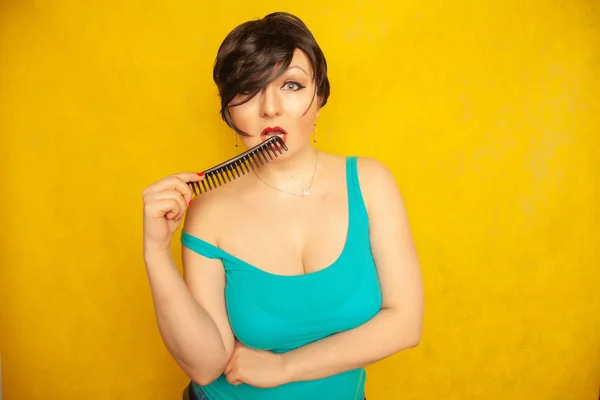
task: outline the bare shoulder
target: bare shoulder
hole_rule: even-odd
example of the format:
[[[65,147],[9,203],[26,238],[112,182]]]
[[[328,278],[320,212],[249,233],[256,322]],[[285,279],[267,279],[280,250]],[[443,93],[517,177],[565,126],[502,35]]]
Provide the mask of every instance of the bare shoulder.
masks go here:
[[[185,217],[183,229],[186,233],[197,237],[216,245],[216,239],[218,236],[218,227],[222,225],[218,222],[223,218],[224,212],[230,199],[230,189],[225,186],[197,196],[193,199],[191,206],[188,209]]]
[[[387,165],[381,161],[377,159],[369,157],[358,157],[357,162],[358,175],[362,193],[368,208],[379,199],[385,199],[389,202],[392,201],[397,203],[401,201],[398,185],[395,177],[393,173]]]
[[[379,179],[393,178],[391,171],[386,164],[379,160],[371,157],[358,157],[357,162],[359,173],[360,175],[370,179],[374,178]]]

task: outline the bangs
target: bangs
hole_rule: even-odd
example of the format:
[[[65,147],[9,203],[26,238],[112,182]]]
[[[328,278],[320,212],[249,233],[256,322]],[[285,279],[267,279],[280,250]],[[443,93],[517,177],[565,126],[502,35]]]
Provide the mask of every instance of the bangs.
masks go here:
[[[224,92],[228,95],[223,100],[228,106],[233,107],[243,104],[251,99],[262,89],[281,76],[287,69],[290,65],[294,54],[294,49],[276,49],[262,48],[260,51],[252,52],[248,55],[238,57],[231,62],[231,70],[227,73],[227,77],[223,83]],[[241,101],[231,104],[235,97],[240,95],[243,97]]]

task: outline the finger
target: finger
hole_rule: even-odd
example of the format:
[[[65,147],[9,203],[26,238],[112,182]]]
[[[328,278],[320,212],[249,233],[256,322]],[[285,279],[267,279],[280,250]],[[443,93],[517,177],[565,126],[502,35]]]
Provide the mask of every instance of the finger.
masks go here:
[[[178,191],[164,191],[166,192],[161,192],[159,193],[164,193],[165,196],[168,196],[173,198],[178,202],[179,208],[179,213],[178,213],[173,217],[176,219],[180,219],[184,214],[186,210],[189,205],[189,201],[187,201],[183,195]]]
[[[186,205],[190,207],[193,197],[194,193],[190,184],[188,184],[189,181],[184,180],[178,177],[174,178],[174,184],[173,189],[177,190],[183,197]],[[196,175],[197,179],[193,181],[199,181],[203,179]]]
[[[172,176],[172,177],[165,179],[162,190],[170,190],[177,191],[183,197],[184,201],[187,206],[191,205],[191,201],[193,197],[193,192],[191,186],[186,183],[188,182],[184,180],[177,176]],[[196,175],[196,178],[201,178],[197,175]],[[202,179],[195,179],[200,180]]]
[[[235,383],[240,381],[239,377],[238,376],[235,372],[231,372],[228,374],[226,374],[226,380],[231,384],[235,384]]]
[[[148,199],[147,205],[147,209],[150,215],[156,218],[166,217],[168,219],[174,219],[182,216],[186,206],[182,197],[176,193],[160,192]]]
[[[177,204],[177,200],[169,199],[159,200],[165,205],[160,207],[160,212],[162,212],[165,217],[170,220],[177,220],[179,215],[181,214],[181,205]]]
[[[143,193],[144,197],[152,193],[165,190],[176,190],[180,192],[184,198],[187,205],[189,205],[193,195],[192,189],[187,184],[187,182],[197,182],[204,179],[204,175],[200,173],[185,172],[185,173],[176,174],[165,178],[148,187]]]
[[[147,196],[146,200],[148,204],[153,204],[159,201],[168,199],[173,200],[177,203],[177,206],[170,210],[163,210],[168,219],[172,219],[183,216],[183,214],[187,208],[187,206],[184,199],[179,192],[170,190],[163,190],[165,191],[157,192],[153,193]],[[159,213],[155,215],[159,217],[163,215]]]
[[[203,173],[201,172],[182,172],[184,173],[180,173],[173,175],[173,176],[178,178],[185,182],[195,182],[203,180],[205,177]]]

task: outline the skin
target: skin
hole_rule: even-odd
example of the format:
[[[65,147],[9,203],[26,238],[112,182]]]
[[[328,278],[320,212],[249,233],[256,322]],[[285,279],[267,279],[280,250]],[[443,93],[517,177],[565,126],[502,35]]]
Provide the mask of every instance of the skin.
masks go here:
[[[176,361],[192,380],[204,386],[224,373],[231,384],[245,383],[259,387],[273,387],[290,382],[317,379],[371,364],[401,351],[418,345],[421,337],[423,310],[423,292],[420,268],[403,201],[394,177],[387,167],[376,159],[361,157],[358,162],[359,181],[369,218],[371,246],[382,290],[383,304],[379,313],[365,324],[282,354],[248,348],[235,339],[228,321],[224,298],[225,276],[222,261],[203,257],[183,246],[184,279],[179,275],[170,251],[171,237],[185,214],[184,231],[203,239],[270,273],[281,275],[297,275],[320,270],[337,259],[345,242],[348,224],[347,191],[345,179],[345,158],[317,151],[310,143],[313,126],[319,114],[319,101],[316,97],[310,62],[304,53],[297,49],[289,69],[245,104],[229,108],[232,118],[237,127],[251,135],[240,139],[250,148],[263,140],[260,134],[265,127],[279,126],[286,129],[288,152],[257,170],[261,178],[281,190],[298,193],[309,184],[315,170],[312,194],[306,197],[293,196],[273,189],[251,174],[196,198],[189,207],[192,194],[183,181],[203,179],[194,173],[183,173],[165,178],[144,190],[144,254],[160,332],[164,342]],[[322,223],[324,217],[331,221],[326,227]]]

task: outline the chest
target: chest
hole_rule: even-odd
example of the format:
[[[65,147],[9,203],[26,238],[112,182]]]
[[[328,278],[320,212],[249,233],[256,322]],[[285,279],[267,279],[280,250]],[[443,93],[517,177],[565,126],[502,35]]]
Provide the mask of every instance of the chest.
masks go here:
[[[253,348],[282,352],[296,348],[338,332],[354,328],[363,324],[379,312],[382,300],[380,286],[374,261],[370,249],[367,230],[365,226],[352,225],[351,240],[339,258],[333,264],[318,272],[305,275],[291,276],[272,275],[255,269],[251,266],[235,262],[226,265],[227,279],[225,294],[228,314],[231,326],[237,338],[245,344]]]
[[[252,265],[268,273],[287,276],[313,273],[326,268],[338,259],[347,241],[349,225],[349,199],[344,186],[321,194],[316,193],[307,197],[289,198],[279,196],[251,199],[230,213],[220,229],[228,234],[219,239],[219,246],[230,253]]]

